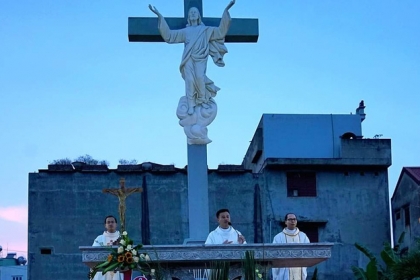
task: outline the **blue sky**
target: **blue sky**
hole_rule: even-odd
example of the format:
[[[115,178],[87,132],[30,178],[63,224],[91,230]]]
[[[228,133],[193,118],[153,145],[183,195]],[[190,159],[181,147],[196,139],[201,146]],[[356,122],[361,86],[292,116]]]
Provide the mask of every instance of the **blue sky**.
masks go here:
[[[183,46],[160,43],[128,43],[126,19],[130,16],[154,16],[147,7],[150,2],[166,17],[183,16],[183,0],[70,1],[44,0],[20,1],[2,0],[0,5],[0,153],[2,160],[0,171],[1,192],[0,199],[0,246],[24,254],[26,249],[28,173],[43,169],[53,160],[68,157],[72,159],[85,154],[110,161],[110,168],[116,168],[119,159],[134,159],[184,167],[187,163],[185,136],[175,114],[177,103],[183,92],[183,81],[178,70]],[[216,98],[219,110],[217,118],[209,128],[209,136],[213,141],[208,147],[209,168],[216,168],[218,164],[240,164],[262,113],[343,114],[354,112],[361,99],[365,100],[367,117],[362,125],[363,135],[368,139],[379,133],[392,140],[393,165],[388,170],[391,195],[403,166],[419,166],[420,142],[419,116],[420,90],[420,2],[416,0],[398,1],[318,1],[239,0],[231,10],[232,17],[259,18],[260,36],[258,44],[227,44],[229,52],[225,57],[226,67],[220,68],[209,62],[207,74],[221,89]],[[204,1],[204,16],[219,17],[228,1]]]

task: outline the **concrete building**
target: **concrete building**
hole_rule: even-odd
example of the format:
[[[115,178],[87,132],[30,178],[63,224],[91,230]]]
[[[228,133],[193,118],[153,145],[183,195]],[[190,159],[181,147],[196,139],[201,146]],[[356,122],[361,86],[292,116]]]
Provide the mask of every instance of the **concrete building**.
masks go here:
[[[391,200],[392,211],[393,229],[394,243],[397,243],[399,238],[404,231],[405,233],[404,239],[402,245],[402,252],[406,252],[411,248],[418,246],[417,240],[420,240],[420,167],[403,167]]]
[[[27,261],[24,257],[16,257],[16,253],[8,253],[5,258],[0,258],[0,280],[27,280],[27,266],[25,265]],[[1,245],[0,247],[0,253],[1,251]]]
[[[343,115],[263,115],[242,163],[238,165],[223,165],[208,171],[210,216],[207,221],[211,230],[216,227],[215,212],[221,208],[230,208],[233,225],[247,237],[248,242],[271,243],[275,235],[282,230],[284,215],[289,212],[296,212],[299,221],[298,227],[307,233],[312,242],[335,242],[332,258],[318,266],[319,276],[323,279],[353,279],[350,265],[363,266],[368,262],[354,246],[355,241],[364,244],[375,253],[379,253],[384,241],[390,241],[388,178],[387,168],[391,165],[391,141],[387,139],[363,139],[361,123],[365,116],[362,102],[355,114]],[[126,187],[143,187],[143,193],[136,193],[127,198],[127,229],[135,241],[147,244],[181,244],[188,236],[188,217],[187,168],[177,168],[171,165],[161,165],[153,163],[145,163],[137,165],[119,165],[117,169],[110,169],[106,166],[78,165],[51,165],[29,175],[29,279],[38,279],[42,275],[48,279],[84,279],[88,270],[82,264],[78,246],[91,244],[96,236],[102,232],[104,216],[111,214],[117,216],[117,197],[102,193],[103,188],[118,188],[119,178],[125,178]]]

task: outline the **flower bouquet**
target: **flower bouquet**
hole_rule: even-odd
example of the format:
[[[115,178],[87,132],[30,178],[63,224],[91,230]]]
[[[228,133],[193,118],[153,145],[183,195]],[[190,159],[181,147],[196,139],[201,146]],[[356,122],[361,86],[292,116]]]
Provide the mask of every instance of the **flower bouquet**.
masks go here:
[[[146,274],[150,267],[147,261],[150,261],[150,257],[146,253],[139,254],[138,250],[143,247],[141,244],[134,246],[133,244],[133,240],[130,239],[126,231],[124,231],[118,241],[118,248],[112,248],[110,253],[107,258],[107,260],[99,264],[92,268],[88,275],[90,280],[92,280],[95,276],[98,271],[102,271],[102,275],[110,271],[118,271],[139,270]]]

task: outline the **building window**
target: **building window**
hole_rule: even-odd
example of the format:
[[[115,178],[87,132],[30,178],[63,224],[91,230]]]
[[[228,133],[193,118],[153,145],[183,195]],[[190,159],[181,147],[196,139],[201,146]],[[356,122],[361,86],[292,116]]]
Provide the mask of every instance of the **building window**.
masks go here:
[[[23,278],[23,276],[12,276],[12,280],[22,280]]]
[[[308,237],[311,243],[318,243],[319,241],[319,237],[318,230],[319,224],[311,222],[299,222],[298,220],[298,226],[299,230],[305,233]]]
[[[404,216],[405,226],[410,226],[410,214],[409,205],[408,205],[404,207]]]
[[[396,210],[395,213],[395,219],[398,220],[401,218],[401,211],[400,210]]]
[[[287,172],[287,195],[290,197],[312,197],[316,196],[316,172]]]

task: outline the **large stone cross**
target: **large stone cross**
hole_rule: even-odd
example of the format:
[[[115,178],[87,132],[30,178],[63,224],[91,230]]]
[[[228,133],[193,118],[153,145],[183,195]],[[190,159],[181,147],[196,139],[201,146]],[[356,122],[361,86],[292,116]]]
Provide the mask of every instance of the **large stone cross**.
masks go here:
[[[125,179],[121,178],[119,184],[120,182],[120,188],[114,189],[102,189],[103,193],[108,193],[117,196],[119,200],[119,208],[120,228],[121,232],[124,232],[126,224],[125,221],[125,216],[126,206],[125,201],[128,196],[136,192],[142,192],[143,188],[125,188]]]
[[[128,17],[128,37],[130,42],[164,42],[158,30],[158,19],[155,17]],[[257,42],[259,33],[258,24],[258,19],[238,18],[233,18],[228,32],[224,42],[237,42],[248,43]],[[185,27],[187,22],[188,12],[191,7],[197,7],[202,17],[203,22],[208,26],[218,26],[220,22],[220,18],[213,18],[203,17],[203,9],[202,0],[184,0],[184,17],[182,18],[165,17],[168,24],[171,29],[181,29]]]
[[[180,120],[180,125],[184,127],[188,140],[188,190],[189,230],[189,238],[188,243],[204,241],[209,231],[208,177],[207,156],[206,144],[210,142],[207,136],[207,126],[212,120],[208,115],[207,118],[208,123],[202,124],[195,119],[201,120],[204,116],[193,118],[199,114],[195,111],[191,109],[191,104],[188,104],[188,112],[182,112],[179,115],[178,109],[184,110],[182,100],[187,97],[182,97],[178,106],[177,115]],[[162,42],[164,41],[158,29],[158,17],[130,17],[128,20],[128,36],[130,42]],[[224,39],[225,42],[239,42],[248,43],[257,42],[258,38],[258,19],[243,19],[233,18],[230,22],[229,28]],[[189,9],[193,7],[197,8],[202,18],[202,22],[207,26],[212,26],[219,27],[222,18],[211,18],[203,17],[203,9],[202,0],[184,0],[184,18],[164,18],[171,30],[176,30],[186,28]],[[189,130],[190,126],[196,128],[193,133],[201,132],[205,135],[198,137],[194,135],[198,140],[190,138],[186,131],[193,132]],[[212,110],[208,110],[207,113],[211,112],[214,119],[217,109],[215,102]],[[189,117],[194,125],[188,124],[190,122]],[[213,104],[211,101],[206,104]],[[181,124],[181,122],[186,122],[186,124]],[[220,206],[221,209],[226,206]],[[155,14],[157,13],[151,9]]]

